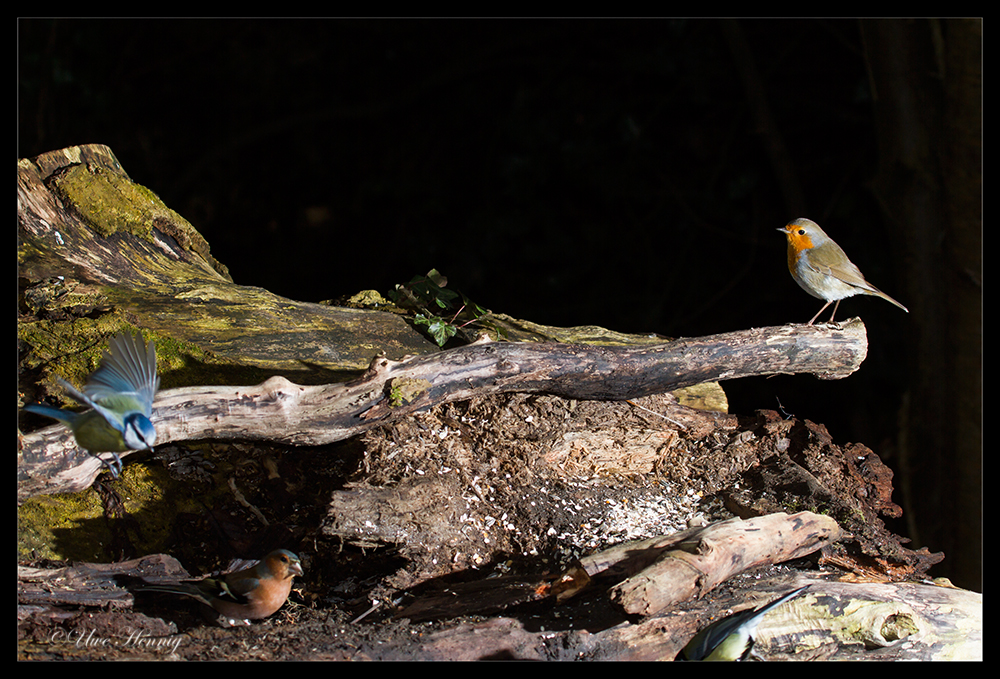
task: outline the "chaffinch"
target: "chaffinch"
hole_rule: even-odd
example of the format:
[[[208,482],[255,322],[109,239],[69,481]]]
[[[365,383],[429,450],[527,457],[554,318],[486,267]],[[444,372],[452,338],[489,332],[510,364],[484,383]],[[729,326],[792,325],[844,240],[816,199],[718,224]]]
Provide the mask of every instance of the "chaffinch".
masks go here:
[[[755,642],[755,632],[762,619],[768,612],[796,596],[810,586],[806,585],[790,592],[771,602],[754,609],[744,610],[712,623],[693,637],[678,656],[677,660],[733,661],[744,660],[749,657]]]
[[[250,620],[266,618],[281,608],[289,596],[294,576],[304,574],[299,557],[290,551],[281,549],[272,552],[254,566],[222,576],[171,583],[146,583],[134,589],[141,591],[165,592],[194,598],[216,610],[224,618],[220,622],[225,626],[248,625]]]

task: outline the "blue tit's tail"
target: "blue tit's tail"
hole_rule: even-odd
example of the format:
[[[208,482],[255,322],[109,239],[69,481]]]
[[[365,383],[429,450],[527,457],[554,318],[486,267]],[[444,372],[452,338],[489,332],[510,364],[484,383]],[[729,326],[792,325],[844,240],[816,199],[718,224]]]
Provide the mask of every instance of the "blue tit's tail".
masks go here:
[[[30,404],[23,407],[23,410],[45,416],[62,422],[71,428],[78,416],[78,413],[50,406],[39,404]]]
[[[71,411],[41,404],[30,404],[24,406],[23,410],[48,417],[59,421],[68,427],[74,434],[75,440],[75,426],[82,414]],[[112,460],[109,462],[87,449],[87,453],[99,460],[111,473],[113,478],[117,478],[122,468],[122,461],[117,453],[111,452]]]

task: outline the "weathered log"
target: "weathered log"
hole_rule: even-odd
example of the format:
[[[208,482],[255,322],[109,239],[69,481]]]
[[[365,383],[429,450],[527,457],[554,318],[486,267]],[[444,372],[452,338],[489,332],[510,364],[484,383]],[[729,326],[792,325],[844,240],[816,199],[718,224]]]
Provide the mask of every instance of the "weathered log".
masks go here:
[[[304,386],[276,376],[255,387],[196,387],[166,390],[157,395],[153,415],[159,444],[181,440],[220,439],[270,440],[295,445],[318,445],[347,438],[429,406],[487,394],[519,392],[549,393],[577,399],[624,400],[669,391],[704,382],[758,375],[807,372],[826,378],[843,377],[856,370],[866,354],[865,326],[857,319],[842,327],[790,326],[754,329],[701,338],[685,339],[651,347],[604,347],[550,343],[481,343],[399,361],[376,358],[362,377],[346,384]],[[69,430],[60,424],[23,436],[19,464],[19,499],[40,493],[66,492],[86,487],[101,467],[98,461],[74,453],[76,447]]]

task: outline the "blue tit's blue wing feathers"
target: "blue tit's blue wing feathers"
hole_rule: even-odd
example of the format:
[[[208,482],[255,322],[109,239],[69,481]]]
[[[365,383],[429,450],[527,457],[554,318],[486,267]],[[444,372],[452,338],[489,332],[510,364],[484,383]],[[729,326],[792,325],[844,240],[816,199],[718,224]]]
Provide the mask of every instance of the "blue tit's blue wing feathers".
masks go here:
[[[682,651],[681,655],[684,659],[695,660],[712,659],[713,654],[729,639],[725,653],[736,657],[719,657],[718,659],[734,660],[748,655],[754,643],[754,633],[764,616],[773,609],[793,598],[809,587],[807,585],[794,590],[771,602],[754,609],[747,609],[711,624],[696,635]]]
[[[110,351],[104,353],[100,367],[89,379],[83,390],[89,399],[88,404],[97,409],[96,403],[119,412],[136,411],[150,417],[153,399],[159,385],[159,379],[156,373],[156,360],[155,345],[151,340],[148,345],[128,333],[113,337],[109,344]]]
[[[74,399],[83,404],[88,406],[93,407],[93,402],[89,397],[63,378],[57,375],[56,380],[59,385]]]
[[[120,432],[124,432],[124,418],[127,412],[135,410],[142,405],[134,398],[127,399],[122,403],[109,403],[112,399],[106,398],[103,405],[86,394],[78,390],[66,380],[57,376],[57,382],[74,399],[90,407],[99,413],[107,420],[110,425]]]
[[[753,609],[748,609],[713,623],[698,633],[684,648],[683,654],[686,659],[695,660],[702,660],[707,658],[724,642],[732,635],[743,631],[739,629],[759,613]]]

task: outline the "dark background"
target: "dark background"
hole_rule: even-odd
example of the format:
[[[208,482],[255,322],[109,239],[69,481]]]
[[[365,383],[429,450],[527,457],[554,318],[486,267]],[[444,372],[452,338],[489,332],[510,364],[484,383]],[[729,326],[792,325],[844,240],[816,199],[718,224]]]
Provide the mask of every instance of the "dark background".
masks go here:
[[[548,325],[596,324],[619,331],[694,336],[808,320],[823,304],[797,287],[785,267],[785,238],[774,230],[800,215],[819,222],[874,284],[910,308],[910,315],[872,296],[842,302],[839,319],[860,315],[868,326],[869,354],[859,373],[846,380],[824,383],[806,375],[726,382],[732,413],[778,408],[827,425],[836,443],[863,442],[897,471],[895,499],[908,513],[893,529],[948,557],[940,569],[967,587],[978,587],[978,554],[950,538],[952,521],[974,521],[977,544],[981,516],[955,516],[982,501],[978,495],[956,508],[954,493],[978,493],[981,467],[959,473],[950,460],[908,449],[922,437],[912,405],[928,355],[940,354],[917,338],[947,304],[947,274],[920,265],[946,239],[947,195],[936,202],[941,224],[924,225],[893,204],[913,183],[886,161],[908,144],[887,142],[894,121],[926,105],[892,92],[893,68],[905,69],[939,114],[911,124],[944,127],[949,106],[978,111],[978,102],[955,98],[934,71],[935,49],[968,33],[967,24],[929,21],[783,20],[24,20],[19,22],[18,157],[28,157],[84,142],[108,144],[132,179],[150,188],[199,229],[237,282],[309,302],[375,289],[381,292],[437,267],[450,284],[486,308]],[[950,158],[980,183],[978,158]],[[922,138],[929,154],[943,154],[948,136]],[[979,234],[980,217],[966,208],[967,228]],[[896,65],[899,39],[909,46],[903,64]],[[948,413],[938,410],[939,426],[952,426]]]

